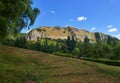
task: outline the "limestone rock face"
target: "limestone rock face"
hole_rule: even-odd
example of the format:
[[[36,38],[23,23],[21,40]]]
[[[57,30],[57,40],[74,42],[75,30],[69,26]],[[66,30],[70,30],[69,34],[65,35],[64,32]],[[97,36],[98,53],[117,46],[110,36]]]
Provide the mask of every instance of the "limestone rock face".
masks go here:
[[[96,42],[96,40],[101,40],[108,39],[108,36],[102,33],[97,32],[99,33],[92,33],[88,31],[84,30],[80,30],[74,27],[69,26],[65,27],[60,27],[58,26],[54,27],[44,26],[36,29],[31,30],[27,35],[26,38],[29,42],[29,40],[36,41],[41,38],[45,38],[56,39],[67,39],[68,36],[72,37],[72,36],[76,39],[80,41],[84,41],[84,39],[86,36],[89,37],[90,41],[92,42]]]

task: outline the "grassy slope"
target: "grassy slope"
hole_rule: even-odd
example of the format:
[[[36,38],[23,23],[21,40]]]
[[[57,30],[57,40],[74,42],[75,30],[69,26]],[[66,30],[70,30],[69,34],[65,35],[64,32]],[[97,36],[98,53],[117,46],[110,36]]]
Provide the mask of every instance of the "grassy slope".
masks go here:
[[[5,46],[0,45],[0,83],[120,83],[119,76],[120,78],[120,67],[112,66],[110,66],[93,62],[86,61],[75,59],[70,58],[66,57],[56,56],[35,51],[17,48]]]

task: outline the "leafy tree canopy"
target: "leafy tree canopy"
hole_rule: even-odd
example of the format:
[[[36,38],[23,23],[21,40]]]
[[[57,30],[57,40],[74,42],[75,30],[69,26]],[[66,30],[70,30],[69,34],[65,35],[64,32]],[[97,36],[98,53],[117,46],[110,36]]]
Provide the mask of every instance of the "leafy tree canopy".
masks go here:
[[[34,24],[36,18],[39,13],[40,12],[38,8],[32,8],[32,0],[0,0],[0,40],[4,38],[9,34],[15,34],[21,31],[23,28],[28,27],[28,30],[30,26]]]

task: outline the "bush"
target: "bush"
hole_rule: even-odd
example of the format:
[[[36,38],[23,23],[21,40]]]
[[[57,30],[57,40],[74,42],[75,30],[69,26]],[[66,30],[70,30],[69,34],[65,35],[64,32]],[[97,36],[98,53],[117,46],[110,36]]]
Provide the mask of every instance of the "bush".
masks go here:
[[[97,62],[109,65],[118,66],[120,66],[120,61],[112,60],[99,59],[86,58],[82,58],[85,60]]]

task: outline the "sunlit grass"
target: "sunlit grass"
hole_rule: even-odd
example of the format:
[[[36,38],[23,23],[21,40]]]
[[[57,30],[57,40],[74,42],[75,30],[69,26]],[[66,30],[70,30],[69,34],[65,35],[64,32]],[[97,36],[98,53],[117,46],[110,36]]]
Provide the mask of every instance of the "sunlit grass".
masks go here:
[[[11,47],[1,45],[0,48],[0,83],[40,83],[120,83],[119,76],[120,78],[120,67],[114,66],[110,66],[93,62],[86,61],[72,58],[57,56],[40,52],[29,50]]]

